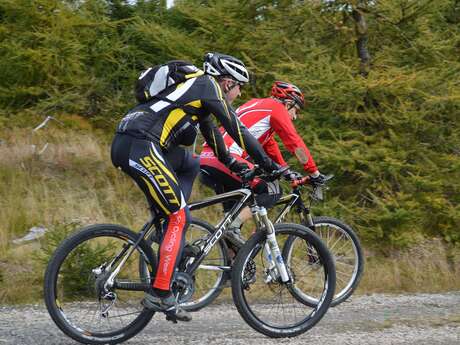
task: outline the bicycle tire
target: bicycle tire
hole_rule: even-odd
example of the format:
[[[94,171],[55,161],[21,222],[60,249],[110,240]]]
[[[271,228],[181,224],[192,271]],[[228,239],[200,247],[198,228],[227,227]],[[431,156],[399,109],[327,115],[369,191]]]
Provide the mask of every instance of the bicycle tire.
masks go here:
[[[118,314],[118,305],[109,311],[114,314],[114,318],[132,315],[137,315],[129,324],[119,329],[106,332],[89,330],[75,324],[66,312],[73,313],[72,308],[74,308],[76,314],[81,313],[78,308],[83,308],[87,305],[92,305],[95,296],[91,296],[92,281],[90,277],[94,272],[89,273],[89,268],[85,267],[86,261],[91,255],[93,248],[102,251],[98,255],[103,256],[105,251],[112,242],[119,240],[124,243],[132,244],[137,240],[139,235],[122,226],[110,224],[99,224],[86,227],[74,233],[59,245],[49,261],[44,277],[44,298],[47,309],[54,323],[67,335],[77,341],[86,344],[115,344],[125,341],[140,332],[149,322],[155,313],[142,307],[139,300],[132,305],[140,311],[130,314]],[[73,265],[81,270],[76,272],[82,283],[78,290],[81,295],[89,294],[88,301],[82,302],[74,302],[71,290],[66,304],[66,292],[62,293],[76,285],[69,281],[70,287],[61,288],[61,282],[65,287],[66,277],[73,273]],[[151,264],[152,271],[156,270],[156,259],[151,247],[142,240],[134,254],[143,255]],[[104,318],[110,319],[108,310],[106,316],[99,315],[100,319]],[[90,246],[90,240],[94,240],[95,247]],[[107,246],[104,250],[104,241],[108,241]],[[123,302],[120,297],[120,305],[131,301]],[[137,290],[136,294],[143,294],[143,292]],[[84,279],[88,277],[87,286]],[[75,308],[74,303],[80,303]],[[87,321],[83,317],[83,322]]]
[[[319,302],[310,310],[302,303],[298,303],[290,292],[292,285],[297,283],[296,272],[293,267],[288,267],[292,281],[288,285],[273,280],[267,283],[267,270],[264,265],[263,255],[257,256],[263,253],[266,238],[266,234],[260,231],[255,233],[238,252],[232,271],[232,294],[234,302],[240,315],[253,329],[272,338],[293,337],[301,334],[312,328],[324,315],[328,309],[334,295],[335,281],[335,269],[333,259],[327,248],[316,234],[307,228],[299,224],[282,223],[274,225],[278,243],[281,248],[284,241],[291,236],[298,237],[311,246],[317,255],[316,266],[317,270]],[[283,298],[289,299],[289,309],[287,313],[284,307],[270,307],[270,303],[277,303],[276,298],[282,303]],[[297,309],[300,309],[300,320],[295,320],[289,325],[279,325],[288,318],[296,318],[299,314]],[[267,313],[278,311],[282,312],[283,317],[279,316],[270,317]],[[296,251],[302,256],[306,255],[303,250]],[[255,271],[254,275],[250,276],[253,269]],[[258,271],[263,275],[258,278]],[[273,298],[268,295],[273,292]],[[255,293],[252,297],[251,289]],[[257,270],[258,265],[261,269]]]
[[[331,217],[321,216],[317,217],[313,217],[314,228],[312,229],[324,242],[334,257],[334,261],[336,268],[336,291],[330,307],[336,306],[345,301],[352,295],[358,286],[364,270],[364,257],[362,248],[358,237],[351,227],[339,220]],[[298,300],[311,306],[318,302],[301,291],[292,290]],[[288,257],[287,253],[293,240],[286,242],[283,252],[283,256]],[[332,236],[330,233],[332,229]]]

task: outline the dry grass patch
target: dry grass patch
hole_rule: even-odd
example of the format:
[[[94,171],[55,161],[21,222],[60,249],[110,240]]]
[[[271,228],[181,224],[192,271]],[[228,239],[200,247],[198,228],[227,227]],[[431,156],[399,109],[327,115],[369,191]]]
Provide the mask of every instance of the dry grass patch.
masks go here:
[[[423,242],[407,250],[393,253],[387,257],[380,257],[368,255],[364,275],[357,293],[404,292],[436,292],[460,289],[460,248],[450,248],[439,239],[431,239]]]

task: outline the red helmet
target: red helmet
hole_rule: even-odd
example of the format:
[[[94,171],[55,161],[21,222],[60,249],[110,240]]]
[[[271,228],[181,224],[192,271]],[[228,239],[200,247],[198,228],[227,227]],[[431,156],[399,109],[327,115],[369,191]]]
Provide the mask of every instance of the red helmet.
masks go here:
[[[286,100],[293,100],[299,107],[303,109],[305,104],[304,98],[303,94],[299,88],[293,84],[288,83],[280,81],[276,81],[272,86],[271,95],[272,96],[279,99],[283,101]]]

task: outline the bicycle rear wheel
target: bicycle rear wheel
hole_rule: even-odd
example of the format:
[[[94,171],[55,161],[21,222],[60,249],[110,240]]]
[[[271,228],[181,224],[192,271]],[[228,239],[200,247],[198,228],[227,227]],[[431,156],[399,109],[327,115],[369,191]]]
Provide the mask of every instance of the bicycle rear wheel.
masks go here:
[[[364,257],[360,242],[357,236],[350,226],[332,217],[313,217],[314,231],[323,241],[333,256],[336,269],[336,291],[331,306],[333,307],[347,300],[353,293],[359,284],[364,268]],[[310,295],[307,291],[302,291],[300,287],[293,290],[296,298],[308,305],[314,305],[319,302],[315,297]],[[289,260],[291,250],[290,246],[295,246],[294,237],[286,242],[285,248],[283,248],[283,255]]]
[[[65,334],[84,344],[114,344],[122,342],[134,336],[146,326],[155,312],[143,308],[140,303],[150,283],[152,272],[156,267],[156,260],[151,248],[142,240],[137,248],[122,266],[111,288],[103,289],[108,277],[136,241],[139,235],[126,228],[117,225],[102,224],[89,226],[72,235],[61,243],[50,260],[44,278],[44,299],[50,315],[55,323]],[[150,265],[148,277],[140,278],[138,264],[140,256]]]
[[[279,279],[273,279],[271,274],[273,270],[269,266],[265,253],[266,234],[262,232],[255,233],[239,251],[232,269],[232,293],[235,304],[241,316],[253,329],[270,337],[293,337],[305,332],[314,326],[323,316],[329,307],[334,293],[335,283],[335,270],[332,256],[317,235],[307,228],[297,224],[276,224],[275,228],[278,245],[282,248],[290,238],[298,239],[298,243],[308,243],[310,250],[306,251],[304,247],[292,247],[290,261],[287,267],[290,278],[289,282],[283,283]],[[300,302],[293,296],[291,291],[296,286],[301,286],[303,290],[308,291],[320,301],[311,307]]]

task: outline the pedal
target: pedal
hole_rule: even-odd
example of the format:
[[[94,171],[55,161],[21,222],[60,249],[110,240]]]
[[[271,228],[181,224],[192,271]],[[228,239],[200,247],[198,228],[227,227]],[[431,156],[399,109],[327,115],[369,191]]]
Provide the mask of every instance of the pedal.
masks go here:
[[[166,320],[169,321],[170,321],[176,324],[178,323],[176,316],[171,314],[166,314]]]
[[[170,313],[166,312],[165,314],[166,316],[166,320],[174,323],[178,323],[178,321],[184,322],[188,322],[192,320],[192,317],[187,313],[183,314],[185,313],[183,311],[179,311],[179,314],[177,314],[177,311],[173,311]]]

